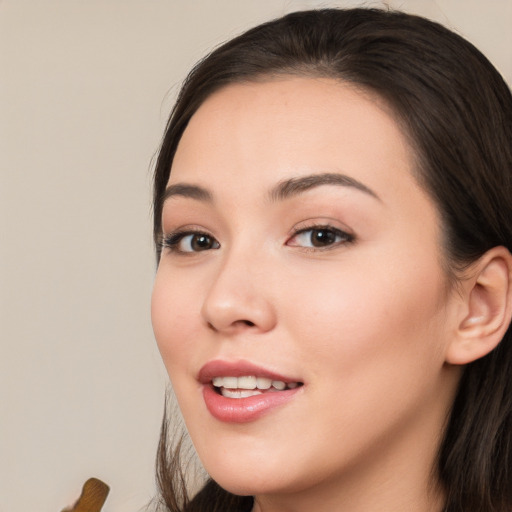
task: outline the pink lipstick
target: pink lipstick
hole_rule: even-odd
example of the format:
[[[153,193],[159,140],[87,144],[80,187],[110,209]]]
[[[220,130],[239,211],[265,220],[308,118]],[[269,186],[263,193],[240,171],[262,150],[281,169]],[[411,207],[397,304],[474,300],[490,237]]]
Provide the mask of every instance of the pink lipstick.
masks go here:
[[[300,380],[284,376],[244,361],[230,362],[216,360],[208,363],[201,368],[198,379],[203,386],[203,397],[208,411],[218,420],[229,423],[243,423],[253,421],[275,408],[285,404],[291,400],[304,385]]]

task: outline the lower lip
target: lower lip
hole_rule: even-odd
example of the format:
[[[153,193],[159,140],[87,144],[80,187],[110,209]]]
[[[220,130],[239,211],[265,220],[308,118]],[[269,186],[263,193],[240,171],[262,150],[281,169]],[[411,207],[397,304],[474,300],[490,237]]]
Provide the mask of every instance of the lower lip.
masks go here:
[[[225,397],[215,391],[211,385],[203,385],[203,397],[207,408],[211,415],[222,422],[231,423],[245,423],[254,421],[272,410],[289,402],[302,387],[299,387],[291,390],[268,392],[244,398],[231,398]]]

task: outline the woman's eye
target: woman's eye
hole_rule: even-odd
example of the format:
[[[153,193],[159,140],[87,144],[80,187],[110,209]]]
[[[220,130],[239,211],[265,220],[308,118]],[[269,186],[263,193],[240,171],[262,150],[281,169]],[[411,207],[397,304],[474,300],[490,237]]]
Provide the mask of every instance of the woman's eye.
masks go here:
[[[181,232],[183,233],[177,233],[164,237],[163,244],[164,247],[178,253],[191,253],[210,250],[213,249],[218,249],[220,246],[219,242],[209,235],[205,233]]]
[[[338,229],[331,227],[313,227],[315,228],[304,229],[297,232],[286,245],[292,246],[312,248],[326,248],[346,242],[350,242],[353,240],[353,236]]]

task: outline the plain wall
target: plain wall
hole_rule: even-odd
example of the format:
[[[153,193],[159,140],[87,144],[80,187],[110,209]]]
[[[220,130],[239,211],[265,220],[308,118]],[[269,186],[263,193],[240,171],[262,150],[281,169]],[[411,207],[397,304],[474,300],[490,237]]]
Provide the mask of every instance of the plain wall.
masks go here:
[[[84,480],[93,475],[102,479],[113,488],[103,512],[135,511],[141,509],[155,493],[153,464],[167,378],[154,343],[148,312],[154,268],[151,240],[150,169],[177,87],[193,63],[214,45],[259,22],[298,9],[327,5],[352,6],[362,2],[335,2],[267,0],[0,0],[0,426],[0,512],[28,511],[57,512],[77,498]],[[474,42],[512,83],[512,0],[402,0],[385,3],[444,22]],[[383,2],[364,2],[370,6],[382,6]]]

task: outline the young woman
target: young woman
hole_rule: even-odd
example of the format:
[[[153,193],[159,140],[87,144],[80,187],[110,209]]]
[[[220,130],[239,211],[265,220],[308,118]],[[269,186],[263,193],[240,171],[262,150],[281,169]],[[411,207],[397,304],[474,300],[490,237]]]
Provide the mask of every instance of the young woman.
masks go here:
[[[156,338],[193,443],[211,479],[193,499],[184,497],[179,454],[169,453],[165,420],[160,447],[160,482],[167,509],[192,511],[505,512],[512,510],[512,354],[510,325],[512,302],[512,96],[497,71],[472,45],[434,22],[397,12],[356,9],[298,12],[258,27],[221,46],[195,67],[184,84],[168,125],[156,167],[154,195],[154,231],[159,261],[153,297],[152,316]]]

